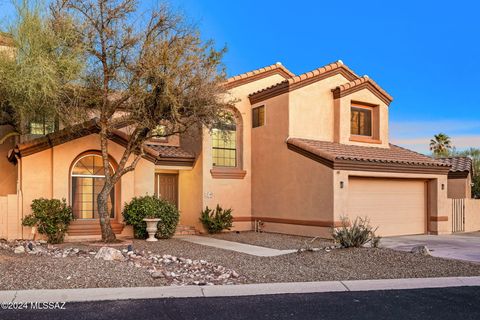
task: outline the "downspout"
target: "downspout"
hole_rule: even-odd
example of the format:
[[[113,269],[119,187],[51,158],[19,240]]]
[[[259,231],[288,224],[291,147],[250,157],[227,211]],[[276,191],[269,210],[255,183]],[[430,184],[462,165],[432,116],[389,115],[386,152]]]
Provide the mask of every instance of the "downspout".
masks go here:
[[[19,156],[17,157],[18,161],[18,167],[17,188],[17,206],[20,216],[20,221],[22,220],[24,216],[23,199],[23,171],[22,158]],[[21,231],[22,239],[24,239],[24,235],[23,226],[21,226]]]

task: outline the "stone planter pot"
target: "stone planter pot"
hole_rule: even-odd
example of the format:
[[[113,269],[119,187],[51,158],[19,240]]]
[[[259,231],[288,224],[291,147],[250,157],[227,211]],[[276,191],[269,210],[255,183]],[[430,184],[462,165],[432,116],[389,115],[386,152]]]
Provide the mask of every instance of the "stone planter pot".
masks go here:
[[[158,222],[162,219],[156,218],[146,218],[142,220],[145,221],[147,225],[146,232],[147,230],[149,237],[145,240],[148,241],[157,241],[159,240],[155,238],[155,235],[158,229],[157,224],[158,226]]]

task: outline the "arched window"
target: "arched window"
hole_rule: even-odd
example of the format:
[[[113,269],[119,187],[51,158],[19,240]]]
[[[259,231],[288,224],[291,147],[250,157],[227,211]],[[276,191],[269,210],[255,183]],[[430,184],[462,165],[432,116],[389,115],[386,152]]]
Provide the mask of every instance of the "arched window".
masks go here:
[[[77,158],[72,167],[71,174],[71,190],[72,206],[75,219],[95,219],[99,218],[97,200],[99,192],[102,190],[105,182],[105,172],[103,166],[103,160],[101,156],[97,154],[87,154]],[[108,210],[112,219],[114,216],[115,192],[115,186],[108,197]],[[113,174],[114,172],[113,166],[110,163],[110,173]]]
[[[238,115],[237,115],[232,111],[226,111],[222,120],[215,125],[212,130],[212,164],[214,167],[235,168],[241,168],[241,122]]]

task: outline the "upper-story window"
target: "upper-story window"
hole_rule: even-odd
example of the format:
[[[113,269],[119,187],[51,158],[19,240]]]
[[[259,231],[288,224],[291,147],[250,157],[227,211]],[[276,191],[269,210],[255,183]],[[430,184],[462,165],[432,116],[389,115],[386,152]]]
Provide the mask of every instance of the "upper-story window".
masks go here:
[[[252,127],[254,128],[259,127],[264,125],[265,121],[265,106],[260,106],[252,109]]]
[[[45,135],[54,132],[57,126],[55,119],[48,117],[40,116],[31,120],[29,124],[29,133],[35,135]]]
[[[354,135],[364,136],[368,137],[372,137],[372,130],[373,124],[372,109],[367,107],[363,107],[352,105],[351,110],[351,134]]]
[[[238,164],[237,159],[237,125],[233,113],[229,112],[225,114],[222,120],[217,123],[212,130],[212,162],[214,167],[237,167]]]

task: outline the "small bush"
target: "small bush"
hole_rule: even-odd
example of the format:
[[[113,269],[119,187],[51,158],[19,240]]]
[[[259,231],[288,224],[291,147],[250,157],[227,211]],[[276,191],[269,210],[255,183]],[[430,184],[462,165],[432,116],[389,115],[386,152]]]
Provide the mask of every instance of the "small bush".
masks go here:
[[[32,227],[37,227],[39,233],[46,235],[48,242],[53,244],[62,243],[66,232],[71,221],[74,220],[73,212],[70,206],[67,206],[65,198],[61,200],[55,199],[48,199],[40,198],[32,201],[31,207],[33,213],[24,217],[22,221],[22,225]]]
[[[224,210],[217,204],[216,209],[214,210],[208,208],[208,205],[206,208],[201,214],[200,220],[209,233],[218,233],[224,230],[230,230],[233,224],[232,209],[228,209]]]
[[[372,238],[371,242],[371,246],[374,248],[378,248],[380,243],[381,238],[382,237],[373,235]]]
[[[377,228],[374,228],[370,226],[368,218],[362,218],[358,217],[352,222],[347,218],[342,218],[342,226],[333,230],[333,237],[335,241],[345,248],[356,247],[360,247],[369,242],[373,240],[378,238],[378,240],[375,240],[374,244],[378,245],[379,238],[375,236],[375,232]]]
[[[134,237],[140,239],[144,239],[147,237],[146,226],[146,222],[143,221],[144,218],[158,218],[162,220],[158,223],[158,231],[155,236],[158,238],[170,238],[174,235],[179,219],[179,214],[178,209],[167,201],[159,198],[156,196],[150,196],[134,197],[130,202],[126,204],[122,213],[125,221],[128,225],[132,225],[134,229]]]

